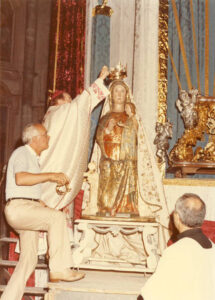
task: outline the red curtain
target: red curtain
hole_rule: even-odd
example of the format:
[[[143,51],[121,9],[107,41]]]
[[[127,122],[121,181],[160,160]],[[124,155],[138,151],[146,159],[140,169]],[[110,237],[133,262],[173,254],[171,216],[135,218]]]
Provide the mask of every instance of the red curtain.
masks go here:
[[[55,64],[57,59],[56,74],[56,84],[55,89],[67,91],[73,98],[83,90],[84,84],[84,68],[85,46],[85,28],[86,6],[86,0],[60,0],[56,0],[55,4],[53,7],[52,14],[50,38],[50,49],[49,66],[48,89],[53,90],[54,86]],[[58,20],[59,22],[59,33],[57,29]],[[58,41],[57,56],[56,55],[56,47]],[[58,9],[60,9],[60,15],[58,15]]]
[[[215,221],[211,221],[205,220],[202,226],[202,230],[205,235],[214,243],[215,243]]]
[[[213,221],[205,220],[202,225],[202,230],[205,235],[214,243],[215,243],[215,221]],[[175,235],[177,234],[175,230],[174,233],[170,240],[168,241],[167,246],[168,246],[172,245],[175,241]]]

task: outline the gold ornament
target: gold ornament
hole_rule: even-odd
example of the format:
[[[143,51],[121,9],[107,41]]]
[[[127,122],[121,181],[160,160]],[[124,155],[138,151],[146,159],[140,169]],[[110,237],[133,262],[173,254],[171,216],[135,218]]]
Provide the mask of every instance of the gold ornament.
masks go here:
[[[94,9],[93,7],[92,13],[93,17],[97,15],[103,15],[108,16],[110,17],[113,13],[113,11],[111,7],[107,6],[106,6],[108,1],[107,0],[103,0],[102,5],[97,5]]]
[[[64,195],[72,190],[71,189],[70,187],[69,189],[69,183],[68,183],[64,185],[59,185],[59,183],[56,187],[56,191],[58,195]]]
[[[116,80],[122,80],[122,79],[127,77],[127,65],[124,67],[121,63],[120,61],[116,66],[114,69],[114,67],[110,68],[110,72],[108,77],[111,81]]]

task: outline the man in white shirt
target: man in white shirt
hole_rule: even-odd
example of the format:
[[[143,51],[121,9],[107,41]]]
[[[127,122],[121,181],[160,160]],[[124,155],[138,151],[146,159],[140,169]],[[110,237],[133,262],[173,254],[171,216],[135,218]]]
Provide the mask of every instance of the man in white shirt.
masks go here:
[[[60,211],[46,207],[44,203],[40,200],[41,196],[42,184],[46,182],[52,182],[56,184],[63,185],[67,184],[69,180],[66,174],[59,172],[60,173],[51,172],[41,173],[38,160],[41,152],[48,148],[49,144],[49,138],[46,128],[41,124],[30,124],[24,128],[22,138],[25,145],[16,149],[12,154],[8,163],[6,187],[6,197],[7,203],[5,209],[5,214],[8,224],[20,235],[20,245],[21,251],[19,261],[0,300],[20,300],[23,294],[26,282],[29,277],[34,270],[37,263],[38,237],[40,231],[48,231],[50,281],[56,282],[60,280],[67,281],[73,281],[78,280],[84,277],[84,273],[71,271],[70,267],[72,267],[72,257],[65,215]]]
[[[215,300],[215,249],[212,243],[203,233],[201,228],[206,212],[205,204],[200,197],[195,194],[188,193],[183,195],[177,200],[173,217],[174,217],[174,223],[179,233],[177,237],[177,242],[172,245],[165,250],[159,262],[155,273],[151,276],[143,287],[141,291],[144,300]]]

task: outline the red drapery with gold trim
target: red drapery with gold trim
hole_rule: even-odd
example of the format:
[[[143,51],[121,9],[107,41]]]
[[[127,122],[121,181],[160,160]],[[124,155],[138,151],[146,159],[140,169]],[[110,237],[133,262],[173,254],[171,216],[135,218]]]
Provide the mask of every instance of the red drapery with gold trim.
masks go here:
[[[48,87],[50,90],[57,89],[67,91],[73,98],[83,90],[84,84],[84,67],[85,45],[85,29],[86,7],[86,0],[57,0],[53,7],[52,14],[50,38],[50,49],[49,66]]]

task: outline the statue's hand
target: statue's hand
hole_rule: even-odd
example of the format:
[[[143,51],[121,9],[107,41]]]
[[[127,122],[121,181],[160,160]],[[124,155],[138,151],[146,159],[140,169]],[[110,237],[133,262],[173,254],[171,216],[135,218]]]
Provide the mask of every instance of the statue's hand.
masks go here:
[[[109,71],[107,66],[103,66],[100,72],[99,78],[103,79],[103,80],[109,75]]]

